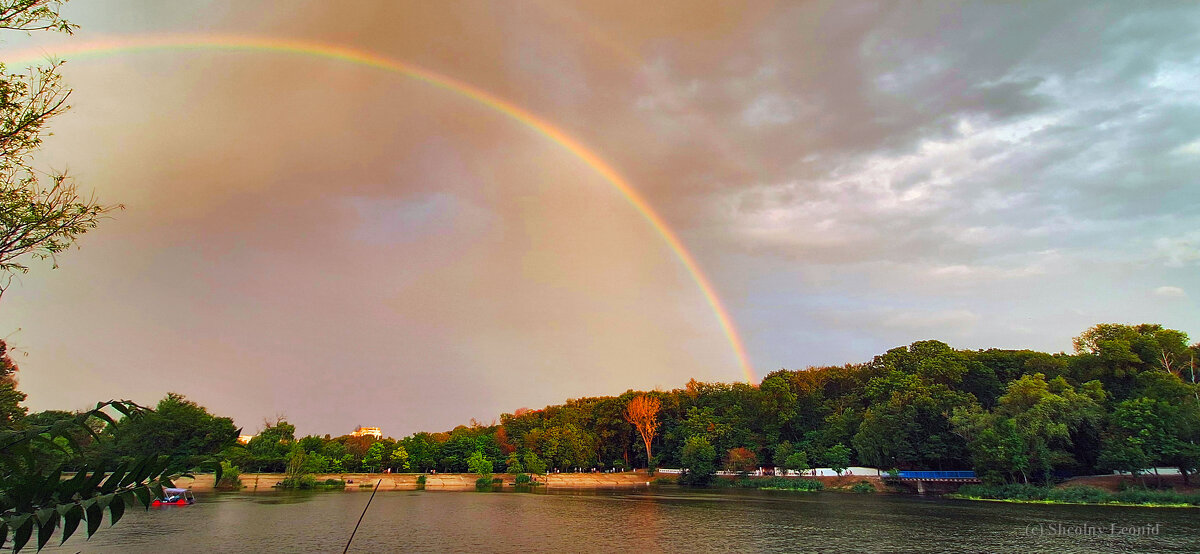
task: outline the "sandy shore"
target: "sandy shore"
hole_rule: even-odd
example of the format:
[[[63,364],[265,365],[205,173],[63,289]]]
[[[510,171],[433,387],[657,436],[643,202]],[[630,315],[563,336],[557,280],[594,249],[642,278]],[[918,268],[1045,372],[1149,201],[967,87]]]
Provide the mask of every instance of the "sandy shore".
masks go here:
[[[612,473],[565,473],[536,476],[546,488],[569,489],[645,488],[653,478],[642,472]],[[345,490],[370,491],[379,480],[379,490],[417,490],[419,474],[346,473],[342,474],[323,474],[314,476],[318,482],[333,478],[346,481]],[[475,490],[476,474],[426,474],[425,490]],[[277,473],[241,474],[242,492],[263,492],[279,490],[273,486],[283,480],[286,475]],[[213,491],[213,474],[201,474],[191,478],[180,478],[174,482],[177,486],[199,492]],[[515,474],[495,474],[495,478],[502,479],[507,487],[515,484]]]

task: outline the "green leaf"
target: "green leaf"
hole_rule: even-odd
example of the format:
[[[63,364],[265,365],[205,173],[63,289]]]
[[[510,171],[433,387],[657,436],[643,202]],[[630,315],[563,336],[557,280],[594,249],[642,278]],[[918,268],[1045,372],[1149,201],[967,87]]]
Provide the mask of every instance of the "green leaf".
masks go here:
[[[149,455],[142,458],[136,466],[136,471],[131,472],[132,478],[131,483],[139,484],[146,480],[154,469],[157,463],[157,456]]]
[[[124,513],[125,505],[124,499],[120,496],[114,496],[109,506],[110,515],[111,517],[110,526],[114,525],[120,520]]]
[[[155,459],[155,460],[147,474],[147,479],[153,480],[158,478],[164,472],[165,472],[170,463],[170,458],[166,456],[162,456]]]
[[[126,417],[131,417],[131,411],[129,407],[124,404],[120,402],[112,402],[111,406]]]
[[[148,509],[152,502],[152,496],[148,488],[144,486],[139,486],[133,490],[133,493],[142,504]]]
[[[165,499],[165,494],[162,486],[159,482],[155,482],[149,486],[150,491],[154,494],[156,498]]]
[[[37,548],[40,551],[52,536],[53,532],[59,521],[59,513],[53,508],[49,508],[38,511],[37,516],[39,522]]]
[[[86,507],[87,535],[90,538],[99,527],[101,523],[103,514],[102,508],[98,502],[94,502]]]
[[[3,548],[7,540],[8,532],[8,526],[6,522],[0,520],[0,548]]]
[[[60,544],[65,542],[76,530],[84,515],[83,508],[77,504],[73,504],[63,515],[62,540]]]
[[[124,477],[129,465],[127,462],[119,465],[103,484],[100,488],[100,492],[103,494],[108,494],[114,491]]]
[[[136,461],[132,466],[127,474],[120,481],[119,486],[125,486],[136,482],[140,482],[140,478],[139,474],[144,470],[148,462],[148,457],[144,457],[141,459]]]
[[[103,465],[96,467],[86,482],[80,487],[79,492],[89,497],[94,495],[99,484],[104,478],[106,474]],[[80,471],[86,471],[86,466],[85,468]]]
[[[52,491],[58,489],[62,481],[62,474],[64,465],[60,464],[56,469],[47,474],[43,486],[43,490]]]
[[[60,489],[65,497],[68,497],[79,491],[81,487],[86,480],[86,468],[81,468],[73,477],[65,481],[60,484]]]
[[[21,550],[28,541],[32,534],[34,521],[30,514],[26,514],[19,519],[24,520],[18,524],[14,524],[13,553],[15,554]]]
[[[98,409],[88,413],[88,415],[96,417],[105,421],[111,426],[115,426],[116,422],[113,418],[106,413],[100,409]]]

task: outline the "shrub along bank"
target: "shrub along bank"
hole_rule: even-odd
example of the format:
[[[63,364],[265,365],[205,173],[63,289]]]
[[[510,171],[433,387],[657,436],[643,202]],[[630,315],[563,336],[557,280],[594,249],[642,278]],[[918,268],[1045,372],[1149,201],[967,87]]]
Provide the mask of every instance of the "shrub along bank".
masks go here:
[[[1037,503],[1104,504],[1122,504],[1148,506],[1200,506],[1200,493],[1181,493],[1169,490],[1155,490],[1140,488],[1135,488],[1117,492],[1111,492],[1091,486],[1074,486],[1059,488],[1044,487],[1025,484],[1007,484],[1003,485],[967,485],[960,488],[955,494],[947,495],[952,498]]]

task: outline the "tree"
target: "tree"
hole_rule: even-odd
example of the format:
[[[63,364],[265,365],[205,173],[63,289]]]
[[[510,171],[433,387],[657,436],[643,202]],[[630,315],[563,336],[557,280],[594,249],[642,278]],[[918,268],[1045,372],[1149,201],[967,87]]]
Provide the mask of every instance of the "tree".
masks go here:
[[[278,418],[275,423],[264,422],[265,427],[245,446],[251,459],[246,460],[244,467],[254,471],[270,471],[277,472],[285,470],[295,439],[295,427],[282,418]]]
[[[794,450],[792,443],[789,441],[784,441],[778,444],[777,444],[772,456],[771,460],[776,467],[786,467],[787,458],[793,454]]]
[[[805,451],[798,451],[792,453],[786,458],[784,466],[785,470],[803,473],[809,469],[807,454]]]
[[[626,409],[625,416],[627,421],[634,426],[641,436],[645,444],[647,463],[647,467],[653,467],[653,458],[651,448],[652,439],[656,436],[659,425],[657,417],[661,406],[661,401],[657,398],[642,394],[633,398],[629,403]]]
[[[26,395],[16,388],[17,383],[16,374],[18,369],[9,356],[7,350],[7,345],[4,340],[0,340],[0,429],[13,429],[26,414],[26,409],[19,404],[26,399]]]
[[[1013,422],[1011,429],[1022,441],[1024,453],[1012,459],[1027,463],[1030,470],[1040,471],[1042,480],[1048,480],[1053,467],[1076,464],[1069,448],[1073,445],[1073,438],[1082,430],[1097,425],[1103,413],[1100,403],[1104,401],[1106,395],[1101,384],[1097,380],[1086,383],[1077,390],[1060,377],[1047,381],[1044,375],[1037,373],[1010,382],[1004,396],[1000,397],[996,412],[999,416],[1011,418]],[[1001,430],[1002,436],[1007,436],[1009,428]]]
[[[120,420],[114,428],[115,439],[111,444],[112,458],[135,457],[150,455],[171,455],[190,461],[198,461],[209,457],[234,444],[239,433],[231,418],[214,416],[208,410],[178,393],[170,393],[157,404],[155,410],[135,419],[131,418]]]
[[[850,449],[841,443],[838,443],[828,449],[826,453],[826,462],[832,470],[840,476],[843,471],[850,465]]]
[[[477,450],[467,459],[467,465],[470,471],[479,475],[479,479],[477,480],[477,484],[481,484],[485,483],[490,484],[493,473],[493,462],[484,456],[483,452]]]
[[[519,454],[515,452],[510,453],[505,462],[506,468],[506,472],[512,474],[517,474],[524,473],[525,469],[521,462]]]
[[[1020,473],[1026,483],[1030,462],[1025,443],[1017,431],[1014,419],[995,414],[984,412],[977,406],[955,408],[951,420],[956,432],[966,440],[972,456],[972,464],[979,478],[986,483],[1002,483],[1008,481],[1017,482],[1016,474]]]
[[[747,473],[756,469],[758,461],[756,455],[751,451],[744,447],[738,447],[729,450],[726,455],[724,465],[726,470],[742,473]]]
[[[290,454],[287,462],[284,479],[281,484],[286,488],[300,488],[305,486],[303,479],[307,474],[305,465],[306,466],[308,455],[298,444],[291,446]]]
[[[363,458],[362,463],[365,470],[372,473],[380,471],[385,462],[384,458],[387,453],[385,442],[377,441],[369,447]]]
[[[393,451],[391,457],[392,468],[400,472],[407,472],[410,470],[409,455],[406,449],[401,445],[397,445]]]
[[[683,472],[679,480],[680,484],[695,485],[703,485],[710,482],[716,470],[716,451],[706,438],[699,436],[693,436],[686,439],[681,454],[681,464]]]
[[[1099,465],[1104,468],[1122,472],[1127,472],[1140,478],[1144,487],[1145,481],[1142,475],[1146,467],[1150,466],[1150,460],[1141,445],[1117,438],[1112,440],[1106,440],[1099,457]]]
[[[7,289],[14,274],[28,272],[27,258],[56,260],[56,256],[74,244],[77,237],[96,227],[105,214],[119,207],[102,205],[93,197],[81,195],[75,183],[64,173],[49,173],[49,185],[43,184],[38,175],[46,175],[31,165],[31,155],[40,145],[50,119],[68,109],[66,101],[70,91],[64,87],[58,72],[62,62],[57,61],[42,67],[29,68],[24,74],[11,74],[0,64],[0,295]],[[0,5],[0,29],[26,31],[47,30],[71,33],[75,26],[61,17],[58,10],[66,0],[1,0]]]
[[[540,475],[546,473],[546,464],[532,451],[527,451],[523,457],[523,461],[524,469],[530,473]]]
[[[122,463],[107,472],[105,467],[83,465],[68,478],[61,468],[47,469],[35,463],[34,448],[39,445],[54,447],[57,438],[66,441],[67,449],[78,451],[74,438],[80,432],[93,434],[96,420],[112,425],[116,422],[107,410],[112,409],[134,420],[152,411],[128,401],[108,401],[68,419],[58,419],[48,425],[29,425],[20,430],[0,429],[0,546],[12,532],[13,552],[22,550],[37,529],[37,549],[43,548],[57,529],[61,529],[61,543],[70,538],[84,521],[88,537],[100,529],[106,508],[111,527],[121,519],[127,507],[139,503],[148,508],[155,497],[163,498],[163,487],[173,487],[172,481],[184,468],[169,457],[152,455]],[[214,464],[216,483],[221,480],[222,470],[219,464]]]

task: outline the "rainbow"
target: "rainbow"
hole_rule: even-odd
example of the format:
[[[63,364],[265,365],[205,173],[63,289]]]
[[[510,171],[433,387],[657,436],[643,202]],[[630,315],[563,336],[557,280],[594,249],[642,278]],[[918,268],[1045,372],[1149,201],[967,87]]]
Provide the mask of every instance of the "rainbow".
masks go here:
[[[754,384],[755,378],[741,339],[727,310],[692,255],[653,207],[615,169],[582,143],[552,124],[525,109],[475,86],[412,64],[385,57],[369,51],[334,44],[278,38],[212,35],[164,35],[157,36],[120,37],[55,45],[54,58],[70,56],[84,58],[162,50],[214,50],[267,52],[308,56],[350,63],[396,73],[476,102],[510,118],[549,139],[577,157],[611,184],[659,234],[686,269],[712,309],[735,354],[747,383]],[[10,66],[27,66],[40,63],[51,57],[44,46],[0,53],[0,62]]]

